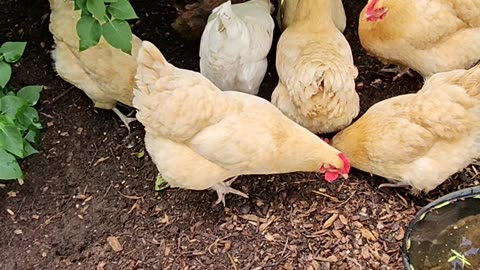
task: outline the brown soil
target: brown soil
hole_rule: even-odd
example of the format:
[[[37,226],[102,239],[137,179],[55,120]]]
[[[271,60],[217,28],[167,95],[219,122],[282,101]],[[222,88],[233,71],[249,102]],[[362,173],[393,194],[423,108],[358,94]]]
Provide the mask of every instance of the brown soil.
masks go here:
[[[271,176],[244,176],[234,186],[250,194],[250,200],[228,195],[226,208],[212,205],[217,196],[212,192],[171,189],[158,193],[153,188],[156,169],[147,155],[140,158],[136,154],[143,151],[143,128],[137,122],[133,128],[135,146],[127,149],[126,132],[112,112],[93,109],[91,101],[80,91],[57,77],[53,70],[49,52],[53,41],[48,30],[49,10],[47,1],[36,0],[28,1],[0,0],[0,43],[9,40],[23,40],[29,43],[23,59],[14,69],[13,85],[18,86],[41,84],[45,86],[39,108],[44,129],[39,153],[21,163],[26,174],[23,186],[16,182],[3,182],[0,192],[0,269],[378,269],[401,269],[400,247],[406,226],[417,210],[431,199],[460,188],[477,184],[472,170],[463,171],[423,199],[411,197],[407,190],[377,189],[378,184],[384,179],[356,171],[351,174],[351,179],[328,184],[315,174],[294,174]],[[171,0],[137,0],[132,2],[140,18],[132,27],[136,34],[155,43],[176,66],[198,70],[198,45],[181,39],[169,26],[177,16]],[[347,37],[351,44],[360,73],[358,80],[363,112],[374,103],[389,97],[417,90],[422,85],[419,77],[407,77],[392,83],[392,75],[379,72],[382,64],[367,55],[359,44],[356,31],[358,14],[366,1],[345,1],[348,19]],[[277,81],[272,50],[269,70],[261,90],[261,96],[268,99]],[[118,240],[123,249],[115,252],[107,239],[112,236]]]

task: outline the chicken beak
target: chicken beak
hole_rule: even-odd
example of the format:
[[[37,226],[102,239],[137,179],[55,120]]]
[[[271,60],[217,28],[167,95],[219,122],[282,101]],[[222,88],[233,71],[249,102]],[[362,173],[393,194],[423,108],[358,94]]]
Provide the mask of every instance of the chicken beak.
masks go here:
[[[341,175],[344,179],[348,179],[348,174],[341,174]]]

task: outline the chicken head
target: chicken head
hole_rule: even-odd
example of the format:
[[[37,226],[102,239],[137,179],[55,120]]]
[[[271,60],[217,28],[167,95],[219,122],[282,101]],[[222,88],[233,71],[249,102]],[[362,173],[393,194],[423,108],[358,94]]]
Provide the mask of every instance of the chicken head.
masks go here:
[[[338,156],[343,163],[343,166],[337,167],[333,165],[329,164],[325,164],[319,169],[320,173],[325,173],[324,179],[328,182],[332,182],[338,179],[339,176],[341,176],[345,179],[348,179],[348,174],[351,168],[350,163],[346,156],[342,153],[339,153]]]
[[[371,0],[367,5],[366,11],[364,16],[366,20],[370,22],[374,22],[379,20],[383,20],[387,14],[389,9],[383,5],[383,1],[381,0]]]

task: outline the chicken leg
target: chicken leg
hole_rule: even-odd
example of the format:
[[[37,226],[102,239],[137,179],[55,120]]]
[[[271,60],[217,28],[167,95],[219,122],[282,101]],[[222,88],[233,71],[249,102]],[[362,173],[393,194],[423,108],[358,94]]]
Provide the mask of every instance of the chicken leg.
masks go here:
[[[216,205],[221,202],[222,202],[224,207],[225,207],[225,195],[229,193],[235,194],[241,196],[248,199],[248,195],[238,190],[231,188],[230,185],[236,180],[238,176],[235,176],[229,180],[222,182],[218,183],[211,187],[211,189],[215,190],[217,192],[218,198],[214,205]]]
[[[114,107],[112,110],[120,119],[124,124],[130,134],[130,129],[129,124],[132,122],[137,121],[137,119],[133,117],[128,117],[121,112],[119,111],[117,107]]]
[[[407,67],[405,67],[397,66],[393,68],[389,68],[385,67],[380,70],[382,72],[392,73],[396,73],[392,81],[395,81],[400,78],[404,75],[407,74],[412,77],[414,76],[411,72],[409,68]]]
[[[409,184],[401,182],[398,182],[394,183],[384,183],[379,185],[379,188],[383,188],[388,187],[393,188],[400,187],[405,188],[410,186]]]

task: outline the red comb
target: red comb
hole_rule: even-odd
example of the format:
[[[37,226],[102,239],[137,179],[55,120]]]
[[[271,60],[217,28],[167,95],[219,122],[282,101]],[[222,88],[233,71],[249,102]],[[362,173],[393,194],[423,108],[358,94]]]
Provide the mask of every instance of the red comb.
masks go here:
[[[370,14],[374,12],[375,8],[375,6],[378,2],[380,0],[372,0],[370,4],[367,7],[366,14]]]
[[[346,156],[342,153],[339,154],[340,160],[341,158],[344,163],[344,166],[342,172],[342,174],[348,174],[351,168],[350,162],[349,161]]]

